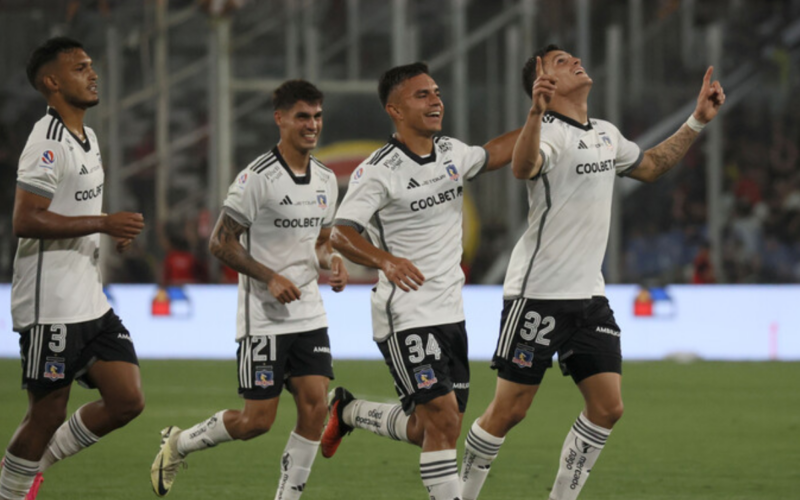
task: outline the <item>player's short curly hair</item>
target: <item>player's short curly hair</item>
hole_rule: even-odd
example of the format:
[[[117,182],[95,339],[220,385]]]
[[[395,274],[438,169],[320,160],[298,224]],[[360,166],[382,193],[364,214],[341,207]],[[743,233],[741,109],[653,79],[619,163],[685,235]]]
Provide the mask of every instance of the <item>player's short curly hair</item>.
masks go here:
[[[395,67],[388,70],[381,75],[379,82],[378,91],[381,104],[385,107],[388,101],[388,98],[392,90],[407,80],[422,74],[429,74],[429,70],[427,64],[423,62],[416,62],[414,63]]]
[[[26,71],[28,80],[35,89],[42,91],[41,82],[39,79],[39,71],[45,65],[57,59],[58,55],[62,53],[78,49],[83,49],[83,45],[76,40],[66,37],[56,37],[48,40],[33,51],[27,64]]]
[[[273,93],[272,98],[273,106],[274,110],[289,110],[297,101],[303,101],[312,104],[322,104],[324,99],[324,94],[315,86],[306,80],[298,79],[289,80],[280,85]]]
[[[558,46],[554,44],[549,44],[546,46],[541,48],[534,53],[532,57],[527,60],[522,70],[522,84],[525,91],[529,98],[532,98],[532,90],[533,84],[536,79],[536,61],[537,57],[541,57],[543,59],[546,54],[552,51],[563,50]]]

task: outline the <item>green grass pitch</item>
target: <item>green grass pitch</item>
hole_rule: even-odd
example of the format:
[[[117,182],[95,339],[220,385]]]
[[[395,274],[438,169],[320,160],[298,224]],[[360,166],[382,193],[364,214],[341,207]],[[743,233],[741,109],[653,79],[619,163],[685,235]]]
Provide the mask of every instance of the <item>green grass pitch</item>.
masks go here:
[[[626,409],[580,498],[598,500],[736,500],[797,498],[800,490],[800,363],[716,363],[626,362],[623,385]],[[51,468],[39,495],[39,500],[110,499],[152,499],[148,471],[159,444],[159,429],[171,424],[187,427],[223,408],[239,408],[235,361],[142,361],[142,370],[147,406],[141,417],[86,451]],[[557,466],[557,458],[565,435],[583,404],[570,379],[551,369],[526,420],[510,433],[480,497],[484,500],[520,498],[546,500]],[[303,499],[427,499],[418,474],[419,449],[358,431],[346,438],[334,459],[317,458]],[[273,498],[278,479],[278,462],[295,417],[292,399],[284,394],[275,426],[268,434],[248,442],[229,443],[189,456],[189,468],[181,471],[169,496],[173,500]],[[390,402],[395,400],[390,376],[382,362],[336,361],[337,384],[345,385],[358,396]],[[0,359],[0,442],[5,446],[25,411],[27,397],[19,388],[20,369],[18,360]],[[472,364],[472,389],[464,429],[481,413],[493,395],[495,378],[487,363]],[[69,411],[96,397],[96,393],[74,386]],[[459,458],[463,450],[463,433],[459,445]]]

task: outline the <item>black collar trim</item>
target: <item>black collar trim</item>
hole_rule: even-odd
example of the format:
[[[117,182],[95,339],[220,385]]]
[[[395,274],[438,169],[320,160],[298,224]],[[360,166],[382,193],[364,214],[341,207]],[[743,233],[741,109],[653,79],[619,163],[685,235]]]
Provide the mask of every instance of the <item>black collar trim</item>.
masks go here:
[[[48,114],[54,117],[59,120],[67,131],[84,150],[85,152],[89,152],[91,149],[91,143],[85,129],[84,130],[85,141],[82,141],[74,134],[72,132],[64,123],[58,112],[53,108],[48,106]]]
[[[558,119],[570,125],[585,131],[592,130],[593,128],[590,119],[587,124],[584,125],[573,119],[556,112],[552,111],[547,111],[546,114]]]
[[[311,180],[311,176],[312,168],[311,170],[310,159],[306,169],[306,176],[300,176],[296,175],[288,165],[285,160],[281,154],[277,145],[272,149],[272,152],[278,160],[282,166],[291,177],[295,184],[299,185],[303,185],[310,184]]]
[[[432,147],[432,150],[430,155],[424,158],[419,156],[413,152],[404,144],[399,141],[392,135],[388,142],[398,148],[402,151],[412,160],[418,164],[421,165],[434,162],[436,161],[436,152],[435,143]]]

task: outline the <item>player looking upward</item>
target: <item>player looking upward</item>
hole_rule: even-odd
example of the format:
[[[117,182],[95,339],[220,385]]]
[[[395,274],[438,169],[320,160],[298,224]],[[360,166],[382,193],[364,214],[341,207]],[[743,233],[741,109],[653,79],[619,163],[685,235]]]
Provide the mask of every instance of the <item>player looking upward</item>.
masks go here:
[[[0,477],[0,499],[13,500],[35,497],[38,484],[31,489],[37,473],[91,445],[110,432],[127,424],[143,410],[144,404],[137,358],[130,335],[110,306],[103,292],[99,262],[100,232],[116,238],[118,251],[124,251],[144,227],[142,214],[126,212],[102,215],[102,196],[104,176],[97,137],[83,122],[86,111],[98,103],[97,78],[90,59],[79,42],[64,37],[50,39],[33,51],[27,66],[28,81],[47,99],[47,113],[34,126],[19,161],[13,220],[14,234],[19,238],[14,264],[11,304],[14,331],[19,332],[23,388],[27,389],[30,406],[7,448]],[[99,389],[102,398],[82,406],[64,423],[72,382],[76,379],[85,386]]]
[[[187,455],[231,440],[248,440],[268,432],[275,419],[280,396],[284,383],[293,394],[297,408],[297,423],[285,447],[276,499],[295,500],[300,498],[316,455],[327,411],[326,399],[329,381],[333,375],[326,316],[318,287],[319,267],[332,270],[331,285],[336,293],[345,288],[348,277],[342,258],[331,250],[330,237],[338,194],[336,175],[311,155],[321,134],[323,94],[311,83],[301,80],[291,80],[282,84],[273,94],[274,118],[280,132],[280,142],[241,171],[231,186],[210,242],[211,252],[223,263],[240,273],[236,337],[238,344],[239,393],[245,400],[243,410],[223,410],[186,430],[171,425],[162,431],[162,444],[151,469],[152,486],[158,497],[169,493],[179,468]]]
[[[601,267],[608,237],[615,174],[647,182],[653,182],[681,160],[703,127],[714,118],[726,98],[720,83],[711,81],[712,67],[706,72],[693,114],[677,132],[657,146],[643,152],[610,123],[587,117],[587,101],[593,83],[579,59],[551,44],[534,55],[523,68],[523,83],[533,102],[524,127],[515,146],[512,166],[515,176],[526,181],[530,206],[528,218],[529,226],[513,250],[504,285],[504,302],[500,334],[492,366],[497,372],[496,395],[482,416],[473,423],[466,439],[462,476],[464,500],[475,500],[509,430],[522,421],[556,352],[565,375],[570,374],[584,398],[585,405],[569,432],[562,448],[558,472],[549,499],[570,500],[577,498],[613,428],[622,415],[620,330],[605,297]]]
[[[397,130],[386,145],[369,156],[354,172],[335,223],[332,238],[334,247],[350,260],[379,270],[379,281],[372,295],[373,335],[392,375],[402,404],[380,404],[354,398],[345,388],[336,388],[330,402],[331,415],[322,441],[323,456],[333,456],[343,436],[354,428],[368,429],[379,435],[421,446],[420,471],[424,486],[436,500],[459,499],[461,489],[457,473],[456,444],[469,393],[469,371],[462,297],[464,277],[460,267],[462,252],[462,208],[464,183],[483,172],[499,169],[509,162],[518,131],[510,132],[487,143],[484,147],[467,145],[453,138],[434,136],[441,131],[444,108],[439,89],[422,62],[389,69],[379,80],[379,98]],[[361,236],[366,229],[374,246]]]

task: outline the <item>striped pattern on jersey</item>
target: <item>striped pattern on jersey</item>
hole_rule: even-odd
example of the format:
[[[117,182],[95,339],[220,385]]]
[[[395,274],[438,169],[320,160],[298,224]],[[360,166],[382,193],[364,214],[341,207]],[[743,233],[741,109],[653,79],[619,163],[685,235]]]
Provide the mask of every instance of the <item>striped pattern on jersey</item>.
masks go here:
[[[514,300],[502,328],[497,347],[496,354],[498,357],[505,358],[510,354],[511,346],[526,304],[528,299],[523,298],[519,298]]]
[[[261,173],[274,164],[278,162],[278,158],[273,152],[269,152],[259,157],[250,164],[249,170],[253,171],[257,173]]]
[[[405,367],[401,349],[399,345],[397,335],[392,335],[386,340],[388,348],[398,379],[402,385],[398,387],[398,388],[402,395],[401,400],[417,391],[416,386],[414,382]]]
[[[27,365],[25,369],[26,378],[34,380],[39,378],[41,363],[41,357],[45,325],[39,325],[34,327],[29,331],[30,339],[26,360]]]
[[[466,445],[474,452],[479,453],[482,457],[487,459],[496,457],[498,454],[502,443],[498,444],[494,444],[487,441],[480,437],[471,428],[466,438]]]
[[[527,269],[521,288],[520,296],[524,296],[534,262],[541,246],[542,236],[548,214],[552,206],[550,182],[549,183],[548,174],[541,174],[541,177],[545,191],[546,207],[539,222],[539,228],[537,236],[536,245]]]
[[[372,158],[367,164],[370,165],[376,165],[387,156],[390,152],[394,150],[396,146],[392,143],[388,143],[376,152],[375,152]]]
[[[48,128],[46,136],[47,139],[56,141],[61,142],[64,133],[65,127],[64,123],[56,116],[52,116]]]
[[[603,429],[593,424],[581,413],[572,426],[572,430],[582,441],[591,446],[599,449],[603,448],[610,434],[610,430]],[[585,453],[588,450],[581,450]]]

